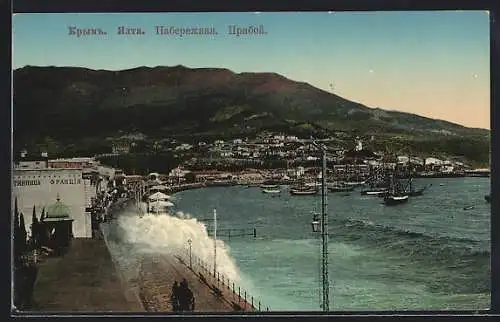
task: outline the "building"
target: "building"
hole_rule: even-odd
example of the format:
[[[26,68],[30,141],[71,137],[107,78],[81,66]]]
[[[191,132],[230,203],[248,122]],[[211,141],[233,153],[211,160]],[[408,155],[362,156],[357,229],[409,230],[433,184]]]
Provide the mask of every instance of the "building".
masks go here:
[[[48,166],[48,158],[46,157],[35,156],[37,157],[22,156],[24,157],[14,162],[14,168],[17,169],[38,169],[47,168]]]
[[[97,167],[97,163],[94,159],[94,158],[83,157],[81,158],[58,159],[56,159],[48,160],[48,167],[51,168],[73,168],[92,169],[96,169]]]
[[[86,189],[84,181],[82,177],[83,174],[82,169],[56,169],[47,168],[43,169],[13,169],[12,196],[12,210],[16,199],[17,199],[19,211],[24,214],[26,229],[30,232],[33,208],[34,205],[38,216],[43,208],[47,209],[49,205],[54,204],[58,198],[69,207],[73,224],[73,231],[74,237],[79,237],[90,238],[92,235],[90,214],[85,212],[90,197],[93,193]]]
[[[131,142],[127,140],[118,140],[112,143],[112,153],[117,154],[126,154],[130,152],[131,146]]]

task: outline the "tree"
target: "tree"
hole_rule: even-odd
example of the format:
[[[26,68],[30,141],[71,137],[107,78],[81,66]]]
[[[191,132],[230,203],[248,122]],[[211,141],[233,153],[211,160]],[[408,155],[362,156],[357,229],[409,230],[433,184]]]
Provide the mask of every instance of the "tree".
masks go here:
[[[13,245],[14,259],[16,264],[19,263],[20,255],[20,249],[19,242],[20,238],[19,221],[19,216],[17,198],[15,199],[14,212],[14,217],[13,238]]]
[[[21,253],[25,252],[26,250],[27,243],[26,242],[27,234],[25,224],[24,217],[23,213],[20,213],[19,218],[19,234],[20,242],[19,240],[20,249]]]
[[[37,248],[39,244],[38,241],[39,241],[38,238],[39,232],[38,234],[39,228],[39,222],[36,213],[36,209],[34,205],[33,207],[32,219],[31,230],[31,242],[33,247],[36,248]]]
[[[45,218],[45,208],[43,208],[42,211],[39,222],[38,223],[37,240],[37,244],[40,246],[43,245],[43,244],[45,240],[45,233],[43,221]]]

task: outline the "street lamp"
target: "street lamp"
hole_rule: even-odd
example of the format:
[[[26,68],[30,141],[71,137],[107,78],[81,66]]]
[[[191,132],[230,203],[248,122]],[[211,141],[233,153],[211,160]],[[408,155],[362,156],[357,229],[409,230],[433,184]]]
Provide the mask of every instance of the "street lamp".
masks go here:
[[[189,267],[192,268],[192,241],[191,239],[187,239],[189,240],[187,241],[189,245]]]
[[[215,208],[213,211],[214,229],[214,261],[213,266],[214,264],[213,273],[214,278],[216,277],[217,253],[217,213]]]
[[[320,214],[318,213],[314,213],[313,216],[313,221],[311,222],[312,230],[315,233],[320,232]]]

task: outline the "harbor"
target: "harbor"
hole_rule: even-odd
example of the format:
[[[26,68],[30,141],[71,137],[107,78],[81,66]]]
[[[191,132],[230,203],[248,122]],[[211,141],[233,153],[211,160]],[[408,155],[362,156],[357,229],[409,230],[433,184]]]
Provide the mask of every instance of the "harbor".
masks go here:
[[[173,285],[185,282],[193,297],[192,307],[180,311],[205,312],[266,312],[272,310],[286,310],[290,305],[296,310],[314,310],[319,294],[325,310],[354,309],[343,294],[354,294],[343,272],[352,259],[346,256],[346,250],[354,258],[368,251],[369,244],[353,245],[365,239],[355,231],[369,233],[372,238],[383,231],[380,242],[386,244],[385,238],[405,237],[413,222],[428,228],[411,232],[426,242],[436,243],[440,240],[428,234],[429,228],[422,218],[434,220],[426,205],[447,202],[438,198],[454,195],[454,201],[448,205],[449,221],[467,214],[476,218],[473,226],[487,233],[486,221],[489,214],[489,179],[482,174],[467,176],[418,176],[414,171],[402,176],[383,168],[376,168],[362,175],[357,171],[348,178],[336,175],[339,167],[328,167],[327,153],[323,153],[323,166],[297,170],[298,176],[278,176],[279,171],[260,171],[259,176],[214,171],[196,172],[179,167],[170,174],[127,175],[123,170],[109,167],[92,158],[78,158],[47,162],[45,167],[16,169],[13,206],[24,243],[18,256],[19,285],[31,291],[21,291],[16,306],[20,311],[39,312],[100,312],[177,312]],[[473,234],[462,241],[477,246],[469,255],[456,255],[460,261],[475,257],[483,263],[489,236]],[[409,247],[390,252],[403,267],[408,267],[405,252],[420,252],[418,262],[429,260],[429,253]],[[478,268],[474,292],[486,292],[486,271]],[[454,307],[455,300],[437,299],[430,291],[422,295]],[[331,213],[331,231],[326,233],[323,224],[326,213]],[[262,278],[261,271],[282,283],[274,286]],[[329,250],[334,261],[328,265],[321,253]],[[475,194],[462,196],[465,186],[476,187]],[[482,300],[470,302],[475,309],[487,304]],[[279,229],[271,219],[288,224]],[[291,285],[301,299],[289,295]],[[292,251],[286,245],[294,246],[298,252],[290,259]],[[454,234],[443,237],[461,243]],[[30,276],[30,269],[37,272],[34,282]],[[407,306],[418,309],[418,301]],[[302,284],[288,283],[290,278]],[[391,221],[401,221],[397,228]],[[370,301],[365,305],[382,305]]]

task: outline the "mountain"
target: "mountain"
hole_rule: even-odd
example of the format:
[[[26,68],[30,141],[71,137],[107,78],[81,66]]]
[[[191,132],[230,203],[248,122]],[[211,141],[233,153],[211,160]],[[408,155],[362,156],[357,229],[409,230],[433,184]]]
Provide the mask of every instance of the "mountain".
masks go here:
[[[431,119],[411,114],[368,107],[314,87],[307,83],[294,81],[274,73],[234,73],[228,69],[214,68],[188,68],[180,65],[172,67],[142,67],[118,71],[96,70],[73,67],[40,67],[26,66],[13,72],[14,138],[19,142],[37,138],[49,137],[58,140],[76,140],[86,137],[97,137],[116,136],[117,132],[140,132],[153,137],[165,137],[171,135],[183,135],[209,134],[231,136],[254,133],[267,129],[297,133],[324,134],[342,131],[354,132],[360,135],[403,135],[414,140],[425,140],[432,138],[490,137],[488,130],[470,128],[444,121]]]

